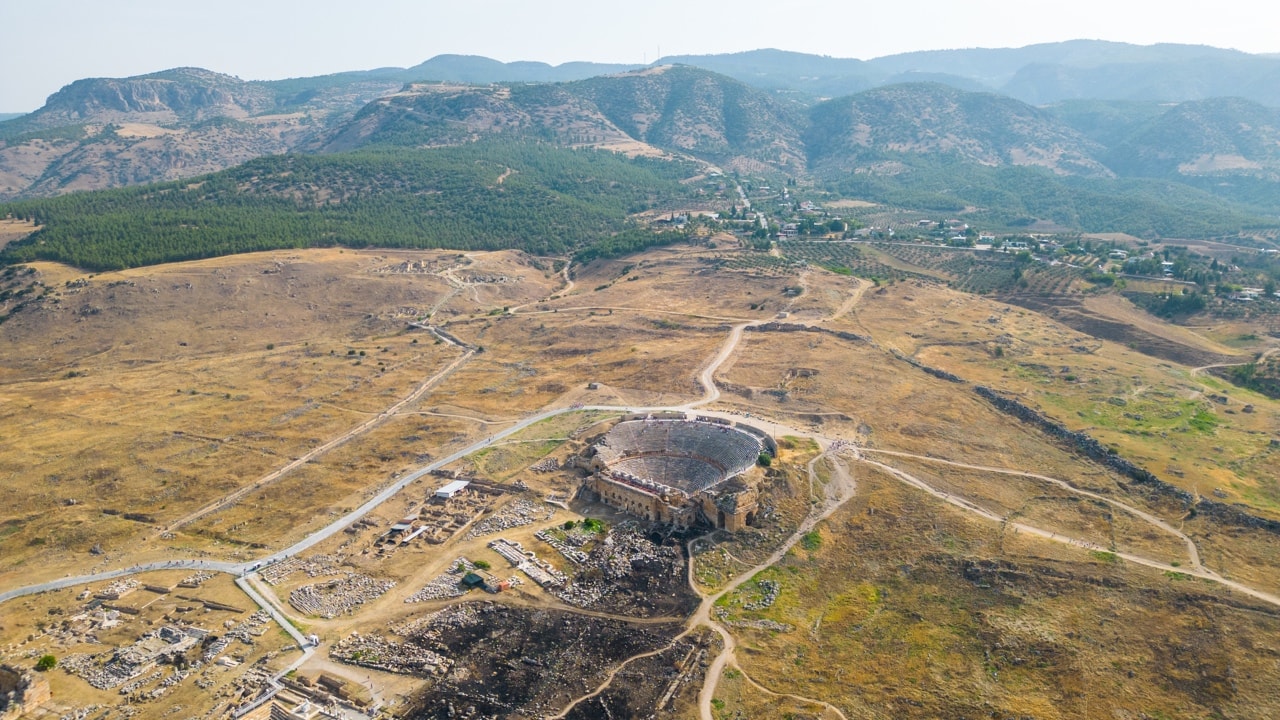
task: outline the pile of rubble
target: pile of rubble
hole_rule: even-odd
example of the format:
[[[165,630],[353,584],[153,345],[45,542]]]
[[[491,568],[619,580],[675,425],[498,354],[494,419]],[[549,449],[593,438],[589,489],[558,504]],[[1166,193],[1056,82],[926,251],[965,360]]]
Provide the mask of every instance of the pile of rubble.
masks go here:
[[[192,673],[179,671],[166,677],[154,688],[150,692],[146,694],[146,699],[152,700],[157,699],[165,694],[172,688],[188,677]]]
[[[83,720],[103,708],[97,704],[74,709],[72,712],[60,716],[58,720]]]
[[[185,578],[177,584],[181,587],[188,588],[195,588],[199,587],[205,582],[213,578],[214,574],[212,572],[201,570],[194,574]]]
[[[138,580],[133,578],[124,578],[113,581],[95,595],[96,597],[104,599],[118,599],[128,594],[138,588],[140,584]]]
[[[60,667],[70,674],[80,677],[96,689],[105,690],[113,688],[128,680],[128,677],[117,678],[115,672],[105,672],[103,667],[99,665],[99,659],[104,655],[73,654],[61,659],[59,663]]]
[[[473,627],[481,623],[481,607],[488,609],[488,605],[478,605],[469,603],[450,606],[424,616],[391,627],[392,631],[401,636],[412,639],[418,643],[430,646],[440,643],[444,632]]]
[[[407,638],[411,638],[418,637],[424,629],[428,627],[440,616],[452,608],[447,608],[439,610],[401,622],[389,625],[389,630],[396,635]]]
[[[653,612],[657,606],[652,603],[665,596],[671,596],[686,585],[678,581],[683,575],[683,555],[677,547],[657,545],[648,539],[635,522],[624,522],[616,526],[596,543],[584,560],[578,562],[573,582],[552,590],[555,595],[568,604],[580,607],[599,607],[602,600],[617,595],[623,605],[641,604],[633,608]],[[576,541],[579,536],[572,532],[565,535],[567,543]],[[631,612],[621,605],[613,611]]]
[[[238,640],[247,645],[253,645],[254,629],[270,621],[270,616],[265,610],[258,610],[243,622],[237,625],[205,647],[202,656],[203,661],[209,662],[226,650],[233,641]]]
[[[64,658],[62,665],[66,671],[83,679],[96,689],[107,690],[123,685],[122,694],[128,695],[145,685],[155,682],[164,675],[160,670],[145,678],[139,679],[144,673],[154,670],[159,663],[168,662],[169,658],[183,654],[197,644],[205,635],[204,631],[194,628],[165,625],[145,633],[133,644],[95,655],[77,654]]]
[[[338,575],[343,573],[339,566],[345,558],[340,556],[318,555],[307,558],[292,557],[259,570],[259,575],[263,580],[272,585],[278,585],[295,572],[300,570],[306,573],[309,578]]]
[[[162,678],[164,674],[163,671],[157,671],[145,677],[140,677],[129,682],[122,686],[118,692],[122,695],[129,695],[137,690]]]
[[[593,606],[613,590],[612,586],[602,583],[575,583],[554,589],[553,594],[565,603],[576,607],[585,608]]]
[[[329,619],[345,614],[350,614],[361,605],[376,599],[395,586],[396,582],[388,580],[380,580],[358,573],[348,573],[343,577],[329,582],[306,585],[291,592],[289,598],[290,604],[299,611]]]
[[[549,520],[553,517],[555,509],[541,502],[534,502],[523,498],[519,498],[509,504],[498,513],[476,523],[468,534],[467,538],[475,538],[493,534],[537,522]]]
[[[265,667],[260,663],[256,663],[241,675],[237,677],[229,684],[223,683],[215,696],[220,699],[231,699],[229,708],[231,717],[239,717],[242,711],[275,684]]]
[[[110,690],[127,682],[136,675],[136,668],[128,663],[112,661],[108,652],[97,655],[73,655],[66,658],[60,663],[67,672],[79,677],[95,688],[101,690]],[[100,662],[106,658],[105,664]]]
[[[460,557],[450,566],[449,570],[431,580],[421,589],[405,599],[405,603],[415,603],[457,597],[467,594],[468,590],[461,585],[461,577],[468,572],[473,572],[476,568],[469,560]]]
[[[771,580],[760,580],[758,584],[762,595],[760,599],[744,603],[743,608],[750,611],[769,609],[776,601],[780,591],[780,585],[777,581]]]
[[[73,615],[60,622],[47,625],[44,634],[64,647],[86,643],[98,643],[97,633],[120,625],[124,617],[119,611],[105,609],[100,607]]]
[[[541,473],[553,472],[560,469],[560,463],[555,457],[547,457],[531,466],[529,468],[533,471]]]
[[[555,533],[548,529],[537,531],[535,537],[551,546],[567,559],[579,565],[587,562],[588,554],[580,549],[592,536],[576,532]]]
[[[331,648],[330,657],[344,663],[400,674],[429,677],[442,675],[449,670],[451,664],[448,658],[417,644],[395,642],[379,636],[358,634],[354,632]]]

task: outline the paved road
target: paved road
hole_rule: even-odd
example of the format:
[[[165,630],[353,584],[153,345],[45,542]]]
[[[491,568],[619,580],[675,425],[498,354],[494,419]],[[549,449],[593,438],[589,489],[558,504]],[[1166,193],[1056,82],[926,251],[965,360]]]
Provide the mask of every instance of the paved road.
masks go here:
[[[285,617],[283,613],[258,592],[247,577],[236,578],[236,584],[257,604],[274,618],[278,625],[288,633],[300,647],[307,649],[310,644],[297,628]]]
[[[182,569],[203,570],[239,574],[247,564],[195,559],[197,560],[173,560],[141,564],[98,573],[64,578],[35,585],[11,589],[0,593],[0,603],[18,597],[75,586],[92,582],[99,582],[144,572]]]
[[[550,410],[528,417],[497,433],[452,453],[404,476],[349,513],[291,546],[262,558],[237,563],[213,560],[189,559],[146,563],[93,574],[70,577],[0,592],[0,602],[28,595],[95,582],[99,582],[144,572],[181,569],[204,570],[242,575],[300,553],[331,537],[373,510],[412,483],[436,470],[519,432],[539,422],[568,412],[593,411],[625,413],[688,410],[689,406],[662,406],[643,408],[602,405],[595,405],[579,408],[561,408]],[[707,412],[708,415],[734,417],[727,413]]]

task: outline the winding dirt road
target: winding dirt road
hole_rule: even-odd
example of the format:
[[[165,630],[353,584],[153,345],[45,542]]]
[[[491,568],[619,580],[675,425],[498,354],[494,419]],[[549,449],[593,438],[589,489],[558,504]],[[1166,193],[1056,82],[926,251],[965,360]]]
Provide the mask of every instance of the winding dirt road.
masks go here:
[[[1177,538],[1185,544],[1190,562],[1195,567],[1212,574],[1202,563],[1198,548],[1192,539],[1175,527],[1155,516],[1132,506],[1097,493],[1077,488],[1064,480],[1029,472],[951,461],[933,457],[895,451],[864,448],[860,448],[858,452],[909,458],[921,461],[986,472],[1022,477],[1039,481],[1056,486],[1077,495],[1100,501],[1142,520],[1164,532]]]
[[[908,484],[955,506],[995,522],[1002,523],[1015,532],[1021,532],[1070,546],[1094,551],[1109,551],[1100,545],[1021,523],[1011,521],[1005,517],[970,501],[936,489],[914,476],[899,469],[862,457],[860,462],[877,467]],[[1276,607],[1280,607],[1280,596],[1260,591],[1238,582],[1224,578],[1218,574],[1203,567],[1183,567],[1161,562],[1127,552],[1113,552],[1115,556],[1136,564],[1170,573],[1175,573],[1206,579]]]
[[[1273,347],[1264,351],[1256,359],[1242,362],[1224,363],[1218,363],[1201,366],[1191,369],[1189,374],[1193,377],[1203,374],[1206,370],[1229,367],[1237,367],[1264,360],[1280,351],[1280,348]]]
[[[779,562],[806,534],[836,511],[856,494],[856,483],[841,462],[833,462],[833,479],[827,484],[823,502],[815,507],[790,537],[763,562],[739,574],[724,587],[712,594],[705,593],[698,585],[694,577],[694,559],[691,540],[689,547],[688,581],[691,588],[703,598],[698,609],[689,621],[689,632],[698,625],[706,625],[719,634],[723,642],[722,650],[709,667],[698,697],[700,720],[714,720],[711,701],[724,668],[731,663],[741,671],[735,656],[737,644],[731,633],[711,617],[712,608],[719,599],[751,579],[758,573]],[[831,709],[843,719],[845,714],[836,707],[824,701],[787,694],[791,698]],[[835,456],[825,450],[808,465],[811,485],[816,481],[815,463],[822,459]]]

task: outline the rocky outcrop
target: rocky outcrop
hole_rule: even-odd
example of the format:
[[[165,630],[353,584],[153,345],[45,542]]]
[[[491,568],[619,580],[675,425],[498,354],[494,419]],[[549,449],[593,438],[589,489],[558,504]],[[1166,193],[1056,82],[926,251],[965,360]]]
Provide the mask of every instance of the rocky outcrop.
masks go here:
[[[131,78],[94,78],[79,80],[63,88],[49,98],[45,106],[31,119],[46,127],[72,122],[98,121],[140,114],[170,114],[175,118],[196,119],[207,116],[243,116],[263,111],[274,105],[274,96],[268,90],[233,77],[196,68],[180,68],[159,73]]]

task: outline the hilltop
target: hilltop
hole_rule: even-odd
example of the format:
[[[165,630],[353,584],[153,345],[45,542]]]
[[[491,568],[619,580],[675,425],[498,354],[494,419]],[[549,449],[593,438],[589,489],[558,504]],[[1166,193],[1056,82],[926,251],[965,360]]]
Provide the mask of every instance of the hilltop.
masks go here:
[[[32,197],[182,178],[231,167],[254,157],[285,152],[330,152],[382,141],[450,144],[493,132],[525,131],[569,145],[596,144],[634,151],[640,145],[696,155],[727,166],[799,176],[816,170],[811,164],[848,167],[852,159],[832,157],[830,141],[811,147],[805,139],[829,139],[849,130],[823,126],[834,112],[829,108],[813,116],[805,109],[831,101],[859,107],[860,121],[902,130],[901,110],[946,106],[964,110],[964,122],[936,138],[910,134],[875,150],[970,147],[982,165],[1004,152],[1003,162],[1046,166],[1058,173],[1092,175],[1147,173],[1140,149],[1118,148],[1136,128],[1114,112],[1106,114],[1105,128],[1078,128],[1094,145],[1069,136],[1012,99],[1034,106],[1076,102],[1127,102],[1167,108],[1179,103],[1233,97],[1264,107],[1280,106],[1280,59],[1186,44],[1145,46],[1084,40],[1007,49],[972,49],[909,53],[862,61],[771,50],[664,58],[645,68],[617,64],[501,62],[477,56],[441,55],[409,68],[388,68],[273,81],[247,81],[199,68],[181,68],[129,78],[96,78],[77,81],[53,94],[41,110],[0,122],[0,198]],[[1023,119],[1031,119],[1030,135],[1002,149],[999,137]],[[1266,191],[1253,186],[1240,192],[1250,203],[1266,199]],[[916,98],[899,88],[879,97],[864,92],[902,85],[916,87]],[[1222,116],[1245,122],[1252,111],[1241,106]],[[937,85],[946,86],[954,95],[943,98]],[[1258,161],[1245,151],[1242,162]]]
[[[850,97],[829,101],[814,108],[805,141],[811,163],[816,172],[838,172],[885,159],[892,153],[912,155],[947,155],[985,166],[1042,166],[1059,175],[1110,176],[1111,172],[1095,158],[1103,148],[1063,124],[1049,114],[1018,101],[997,94],[964,92],[945,85],[933,83],[898,85],[869,90]]]
[[[258,157],[287,152],[307,145],[330,124],[348,117],[369,100],[399,87],[399,82],[351,77],[338,84],[321,83],[319,87],[300,88],[298,83],[254,83],[196,68],[182,68],[133,78],[79,80],[52,95],[44,107],[33,113],[0,124],[0,198],[56,195],[74,191],[116,187],[189,177],[231,167]]]

